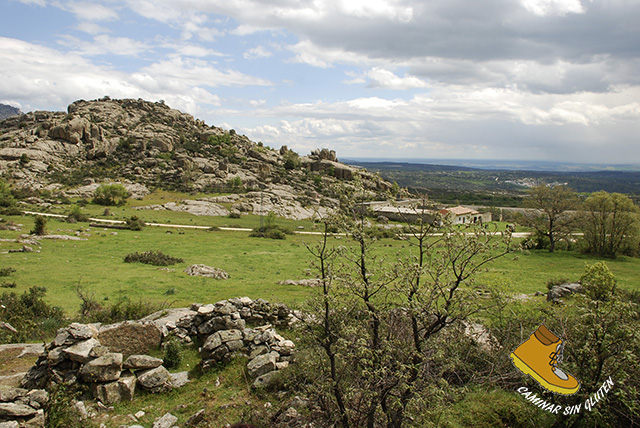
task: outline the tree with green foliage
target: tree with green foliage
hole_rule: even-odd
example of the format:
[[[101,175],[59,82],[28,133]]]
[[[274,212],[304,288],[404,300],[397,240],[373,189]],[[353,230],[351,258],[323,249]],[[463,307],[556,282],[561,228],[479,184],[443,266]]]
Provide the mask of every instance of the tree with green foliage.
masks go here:
[[[47,234],[47,230],[46,226],[47,224],[47,220],[44,216],[38,215],[35,218],[34,224],[34,228],[31,232],[31,234],[40,235],[45,235]]]
[[[525,201],[525,205],[534,210],[524,213],[524,225],[534,228],[539,235],[546,237],[549,241],[548,250],[554,253],[556,242],[560,239],[564,238],[571,233],[575,226],[576,215],[570,211],[577,209],[578,203],[578,198],[574,191],[565,186],[551,186],[544,184],[531,188],[528,192],[528,197]]]
[[[295,152],[291,150],[287,150],[283,155],[284,164],[284,168],[288,170],[298,169],[296,168],[300,167],[301,163],[298,153]]]
[[[640,229],[639,209],[630,198],[623,194],[600,191],[592,194],[583,204],[582,223],[582,231],[584,235],[584,251],[598,256],[615,258],[622,251],[637,255],[638,249],[638,240]]]
[[[640,370],[637,363],[640,358],[640,307],[638,303],[638,296],[615,287],[616,280],[604,262],[586,266],[581,279],[586,294],[576,297],[571,307],[563,310],[557,309],[554,318],[559,321],[559,330],[566,332],[567,370],[581,382],[580,390],[572,396],[568,397],[565,406],[583,403],[599,390],[604,381],[610,377],[614,383],[614,388],[606,394],[606,404],[599,403],[590,412],[585,409],[572,417],[558,416],[554,427],[575,427],[590,426],[607,427],[638,426],[640,422]]]
[[[319,400],[329,424],[333,423],[343,427],[405,427],[412,419],[417,427],[421,420],[420,407],[431,395],[441,373],[463,363],[458,357],[441,353],[465,354],[469,350],[460,344],[460,323],[490,306],[490,302],[480,297],[480,291],[487,291],[487,285],[476,282],[475,277],[492,261],[508,253],[511,233],[472,226],[462,229],[445,222],[434,237],[435,225],[424,221],[410,228],[408,249],[393,261],[379,256],[376,246],[379,240],[365,221],[363,210],[355,210],[351,198],[345,196],[342,201],[346,212],[351,213],[335,219],[333,224],[346,233],[349,240],[329,248],[326,224],[321,244],[311,249],[322,284],[321,294],[315,299],[309,318],[303,328],[315,356],[302,363],[312,365],[304,370],[315,375],[309,393]]]
[[[0,207],[11,207],[15,206],[16,202],[12,194],[11,188],[7,182],[0,178]]]
[[[97,204],[111,206],[115,205],[119,206],[125,204],[130,195],[126,189],[122,184],[102,184],[95,190],[94,195],[93,202]]]

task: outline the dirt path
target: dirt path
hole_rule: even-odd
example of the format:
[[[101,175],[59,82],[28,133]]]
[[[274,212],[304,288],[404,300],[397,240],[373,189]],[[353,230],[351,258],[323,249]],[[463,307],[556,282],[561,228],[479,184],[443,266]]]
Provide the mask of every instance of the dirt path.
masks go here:
[[[211,228],[211,226],[185,225],[168,224],[158,223],[144,223],[148,226],[187,229],[197,229],[206,230]],[[61,218],[66,218],[67,216],[58,214],[42,213],[28,211],[24,211],[25,214]],[[101,222],[111,224],[125,224],[125,221],[94,218],[89,218],[90,221],[95,222]],[[235,231],[250,232],[254,229],[248,228],[218,227],[220,230],[227,231]],[[304,231],[294,231],[293,234],[312,235],[322,235],[324,232]],[[517,232],[512,234],[513,238],[524,238],[529,236],[531,232]],[[441,233],[433,233],[432,236],[441,236]]]
[[[16,344],[6,344],[0,345],[0,385],[5,385],[13,387],[19,386],[20,381],[26,373],[35,363],[39,355],[44,352],[44,345],[41,343],[20,343]]]

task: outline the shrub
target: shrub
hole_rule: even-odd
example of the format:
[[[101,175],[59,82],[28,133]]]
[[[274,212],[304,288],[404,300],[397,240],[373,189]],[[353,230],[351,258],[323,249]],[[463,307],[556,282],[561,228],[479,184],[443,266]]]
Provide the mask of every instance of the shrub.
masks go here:
[[[228,216],[228,218],[235,219],[239,219],[241,216],[241,214],[237,212],[231,212]]]
[[[75,401],[80,397],[82,391],[75,386],[64,383],[53,384],[53,386],[48,390],[49,396],[45,409],[45,426],[49,428],[88,428],[97,426],[90,420],[83,420],[79,416],[79,414],[74,405]]]
[[[15,206],[16,201],[15,200],[10,187],[4,180],[0,179],[0,207],[11,207]]]
[[[616,285],[616,281],[615,277],[604,262],[598,262],[591,265],[586,264],[584,272],[580,279],[581,283],[586,295],[593,300],[607,301],[612,296],[615,291]]]
[[[127,225],[130,230],[137,231],[142,230],[142,228],[146,225],[143,220],[136,216],[133,216],[126,220]]]
[[[80,222],[85,222],[89,221],[89,216],[83,213],[81,210],[80,206],[76,205],[73,205],[70,209],[69,213],[67,217],[66,221],[71,223]]]
[[[135,320],[143,318],[166,307],[166,303],[154,303],[140,300],[135,302],[125,297],[119,299],[111,305],[102,306],[95,298],[94,293],[88,293],[82,287],[78,286],[77,293],[82,301],[79,314],[82,321],[87,322],[114,323],[127,320]]]
[[[0,287],[5,288],[15,288],[17,287],[17,283],[15,281],[13,282],[9,282],[3,283]]]
[[[184,259],[180,258],[173,257],[165,254],[160,251],[151,250],[141,253],[136,252],[128,254],[124,257],[124,262],[129,263],[135,263],[133,262],[149,264],[156,266],[166,266],[184,262]]]
[[[17,271],[14,268],[10,267],[6,267],[4,268],[0,268],[0,277],[6,277]]]
[[[179,367],[182,361],[183,348],[180,342],[174,338],[171,338],[165,345],[164,361],[163,365],[167,368],[175,368]]]
[[[263,237],[273,239],[285,239],[287,234],[291,235],[293,232],[289,229],[279,226],[275,224],[276,218],[277,218],[274,212],[270,211],[263,219],[264,223],[263,226],[253,229],[249,236],[252,237]]]
[[[298,168],[301,164],[301,162],[297,153],[291,150],[288,150],[283,156],[285,169],[290,170],[292,170]]]
[[[48,220],[44,217],[39,215],[35,217],[34,229],[29,233],[37,235],[46,235],[47,233],[46,225]]]
[[[12,325],[18,332],[12,332],[5,330],[0,331],[0,339],[3,343],[20,342],[41,339],[45,335],[53,335],[58,328],[63,325],[65,320],[63,312],[60,308],[51,306],[44,301],[44,297],[46,293],[46,288],[42,287],[32,287],[19,296],[15,292],[3,293],[0,297],[0,319]]]
[[[126,199],[130,196],[128,192],[123,185],[119,184],[103,184],[98,187],[94,193],[94,197],[93,202],[97,204],[110,206],[112,205],[116,205],[120,206],[126,203]]]

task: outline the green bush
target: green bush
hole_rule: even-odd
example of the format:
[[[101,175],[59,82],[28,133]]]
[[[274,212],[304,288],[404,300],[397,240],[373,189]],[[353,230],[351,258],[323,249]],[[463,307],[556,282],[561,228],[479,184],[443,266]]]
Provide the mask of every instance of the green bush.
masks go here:
[[[13,282],[6,282],[1,285],[0,286],[0,287],[5,288],[15,288],[17,287],[17,283],[15,281]]]
[[[49,397],[45,409],[45,426],[49,428],[89,428],[94,427],[97,425],[90,420],[81,420],[73,403],[80,397],[82,391],[76,387],[63,383],[59,383],[52,386],[49,390]]]
[[[83,213],[80,206],[77,205],[73,205],[70,209],[69,213],[67,217],[66,221],[71,223],[80,222],[88,222],[89,220],[89,216]]]
[[[100,205],[105,205],[109,206],[116,205],[120,206],[126,203],[126,199],[130,196],[128,192],[122,184],[102,184],[95,190],[94,195],[93,202]]]
[[[133,216],[128,219],[126,219],[126,223],[129,229],[134,231],[138,231],[142,230],[143,227],[146,226],[145,222],[138,217],[137,216]]]
[[[173,257],[165,254],[160,251],[151,250],[141,253],[136,252],[128,254],[124,257],[124,262],[129,263],[141,263],[150,264],[156,266],[166,266],[184,262],[184,259],[180,258]]]
[[[167,368],[175,368],[179,367],[182,361],[183,350],[183,346],[179,341],[172,337],[165,345],[164,361],[163,365]]]
[[[103,306],[95,300],[94,296],[79,289],[79,295],[82,301],[79,315],[82,322],[91,323],[97,322],[106,324],[119,322],[127,320],[137,320],[145,317],[155,312],[162,310],[166,308],[166,303],[155,303],[140,300],[136,301],[132,301],[127,298],[121,298],[112,304]]]
[[[607,301],[612,296],[615,291],[616,285],[616,281],[615,277],[604,262],[598,262],[591,265],[586,264],[584,274],[579,278],[586,295],[593,300]]]
[[[231,212],[228,216],[228,218],[235,219],[239,219],[241,216],[241,214],[237,212]]]
[[[253,229],[249,236],[252,237],[261,237],[273,239],[285,239],[287,234],[291,235],[293,232],[292,230],[279,226],[275,224],[276,218],[277,218],[274,212],[270,211],[263,219],[263,226]]]
[[[6,277],[17,271],[14,268],[10,267],[3,267],[5,268],[0,268],[0,277]]]
[[[48,220],[44,217],[39,215],[35,217],[34,228],[30,233],[32,234],[39,235],[46,235],[47,233],[46,225]]]
[[[0,297],[0,318],[14,327],[18,331],[0,330],[0,339],[1,343],[21,342],[41,339],[45,336],[52,336],[56,330],[64,324],[65,320],[62,309],[51,306],[43,300],[47,289],[43,287],[32,287],[19,296],[13,292],[4,292]]]

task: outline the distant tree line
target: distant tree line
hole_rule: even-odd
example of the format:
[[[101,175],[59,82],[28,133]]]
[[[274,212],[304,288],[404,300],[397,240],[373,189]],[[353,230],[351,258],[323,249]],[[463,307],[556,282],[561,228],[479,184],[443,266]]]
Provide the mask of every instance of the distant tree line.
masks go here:
[[[570,243],[577,242],[581,251],[603,257],[615,257],[620,254],[635,256],[640,255],[640,210],[628,196],[618,193],[609,193],[604,191],[594,192],[582,202],[574,191],[565,186],[556,186],[540,185],[529,190],[525,205],[533,210],[525,212],[520,219],[521,224],[534,228],[533,241],[538,248],[547,248],[551,253],[557,249],[557,243],[561,241]]]

